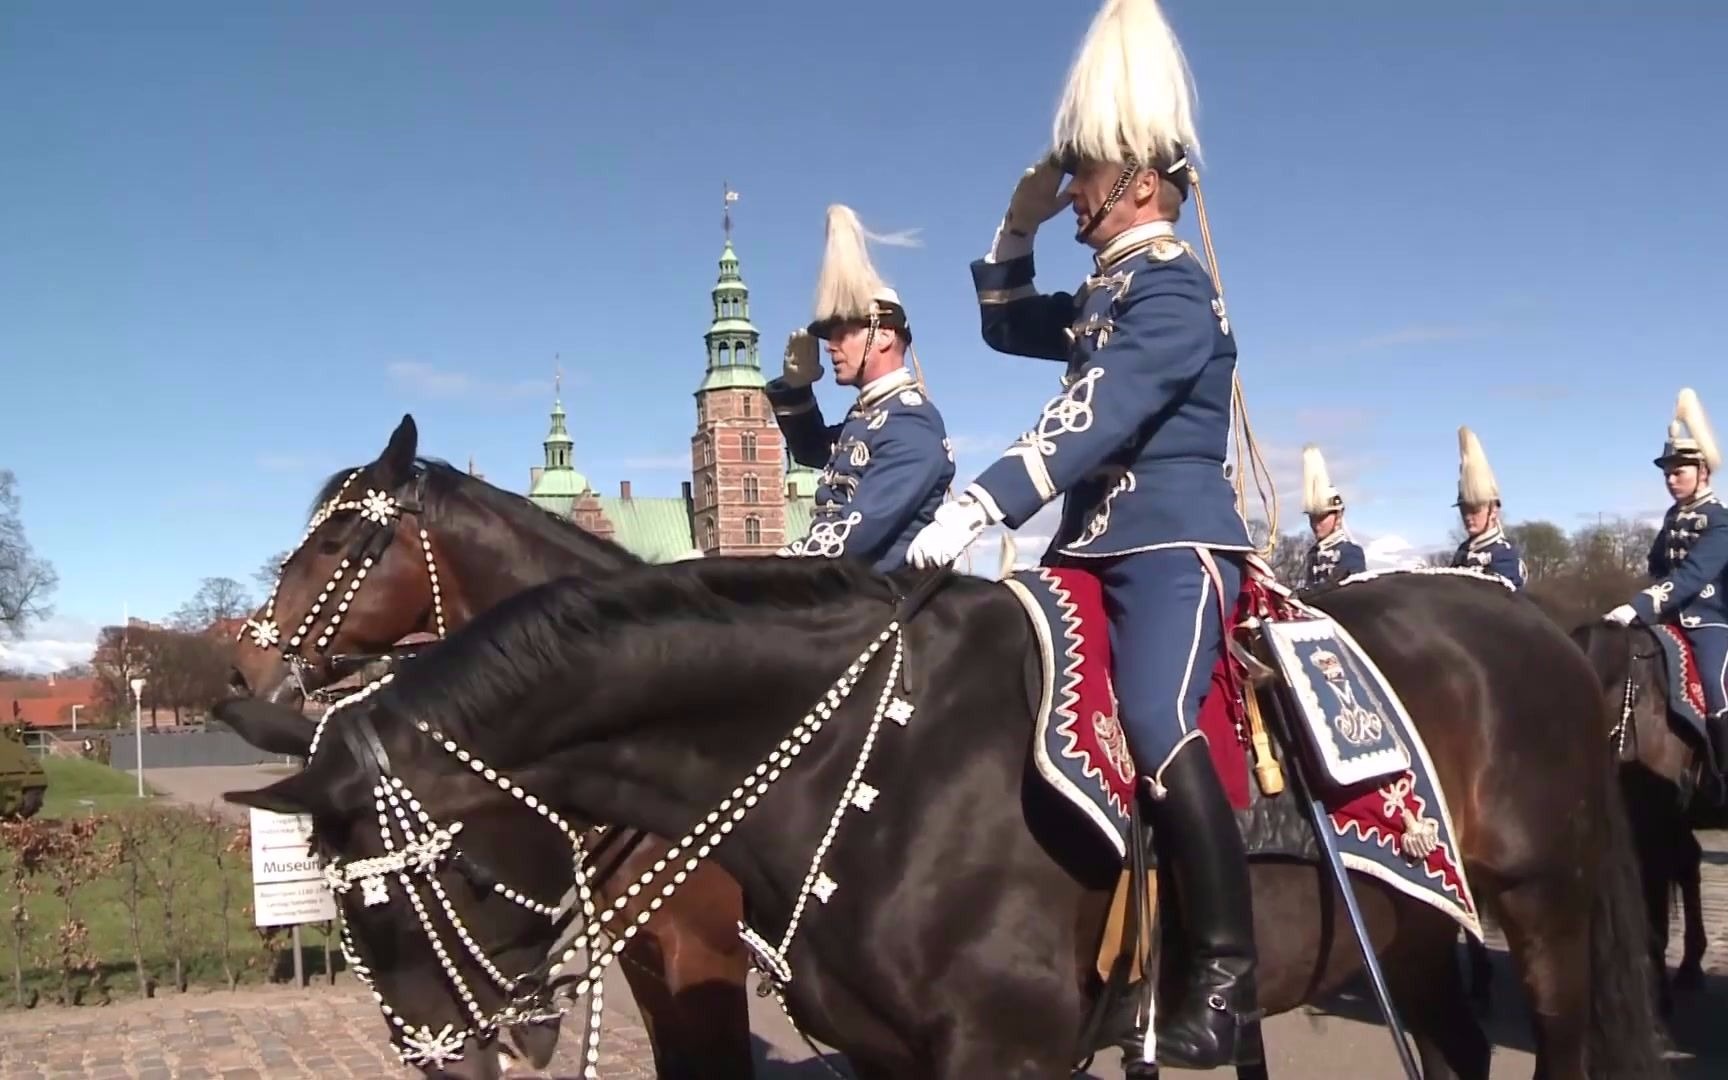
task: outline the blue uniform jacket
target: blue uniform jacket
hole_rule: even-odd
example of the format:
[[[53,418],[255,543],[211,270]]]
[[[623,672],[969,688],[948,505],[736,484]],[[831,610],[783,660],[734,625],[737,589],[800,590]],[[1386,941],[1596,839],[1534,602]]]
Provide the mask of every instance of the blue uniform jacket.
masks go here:
[[[1341,528],[1311,547],[1306,558],[1300,589],[1312,589],[1340,580],[1350,575],[1366,571],[1365,553],[1362,547],[1351,540]]]
[[[1131,229],[1101,253],[1078,295],[1036,293],[1032,255],[972,264],[985,342],[998,352],[1067,362],[1063,392],[1045,406],[1034,427],[980,474],[970,490],[992,502],[999,517],[1016,529],[1059,493],[1067,494],[1052,552],[1078,557],[1104,557],[1177,546],[1251,550],[1225,465],[1231,433],[1236,345],[1206,268],[1165,222]]]
[[[900,567],[913,536],[932,520],[954,476],[954,462],[941,414],[924,393],[916,388],[911,373],[902,369],[867,386],[841,425],[826,426],[811,387],[790,387],[778,378],[769,383],[766,390],[792,457],[801,464],[824,468],[815,495],[815,507],[809,535],[788,545],[782,554],[827,557],[848,556],[866,560],[883,572]]]
[[[1646,624],[1675,619],[1682,627],[1728,626],[1728,509],[1712,491],[1685,505],[1671,506],[1649,554],[1648,567],[1655,582],[1629,602]]]
[[[1518,589],[1524,588],[1526,581],[1525,565],[1517,548],[1505,535],[1501,528],[1495,527],[1473,539],[1468,539],[1455,551],[1451,566],[1483,570],[1501,576]]]

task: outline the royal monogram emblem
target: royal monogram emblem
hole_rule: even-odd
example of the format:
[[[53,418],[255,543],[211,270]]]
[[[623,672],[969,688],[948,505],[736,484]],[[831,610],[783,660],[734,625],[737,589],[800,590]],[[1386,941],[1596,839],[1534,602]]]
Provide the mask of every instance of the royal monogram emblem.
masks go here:
[[[1402,706],[1379,670],[1342,627],[1328,618],[1265,623],[1265,637],[1298,705],[1299,727],[1313,745],[1329,781],[1342,787],[1403,773],[1410,768],[1410,752],[1396,732],[1410,727]]]

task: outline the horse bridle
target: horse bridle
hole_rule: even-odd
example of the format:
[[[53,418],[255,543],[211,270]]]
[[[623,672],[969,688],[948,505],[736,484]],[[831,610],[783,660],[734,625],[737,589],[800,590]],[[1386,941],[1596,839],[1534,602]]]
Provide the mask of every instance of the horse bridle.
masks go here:
[[[335,669],[383,658],[397,659],[413,653],[386,653],[361,657],[325,654],[366,576],[392,543],[399,518],[412,515],[420,519],[418,534],[429,578],[436,633],[441,640],[446,634],[441,585],[428,529],[425,496],[427,471],[419,466],[396,493],[368,488],[363,498],[345,498],[348,489],[365,469],[354,469],[334,494],[314,512],[303,536],[283,563],[283,568],[329,519],[339,512],[356,512],[366,526],[350,547],[295,630],[283,642],[283,629],[275,620],[275,609],[281,585],[281,571],[259,618],[247,618],[235,640],[248,636],[257,648],[280,651],[304,699],[328,703],[342,693],[310,685],[306,671],[322,662]],[[322,630],[318,632],[311,656],[305,651],[326,607],[332,607]],[[347,578],[346,587],[340,600],[331,605],[332,597]]]
[[[467,1039],[495,1034],[500,1028],[561,1020],[567,1008],[555,999],[577,976],[561,974],[583,950],[591,962],[570,998],[589,996],[584,1075],[598,1075],[604,970],[740,821],[854,691],[877,655],[887,653],[890,663],[858,761],[801,888],[790,923],[777,947],[741,923],[742,937],[790,1020],[781,990],[791,976],[786,957],[810,896],[825,904],[835,884],[817,869],[847,809],[868,810],[878,792],[860,779],[884,720],[904,726],[913,714],[903,638],[904,626],[951,578],[944,572],[924,575],[910,591],[897,598],[895,615],[765,761],[604,910],[597,914],[593,886],[605,877],[588,865],[581,834],[541,800],[421,719],[413,727],[452,757],[558,827],[572,846],[572,884],[556,906],[541,904],[503,884],[500,877],[455,845],[463,823],[436,824],[406,784],[391,773],[390,761],[368,712],[336,725],[370,784],[385,855],[357,860],[334,859],[325,868],[326,879],[339,897],[358,885],[367,907],[389,902],[387,875],[395,875],[470,1023],[466,1027],[413,1025],[384,1000],[354,943],[348,921],[344,919],[340,942],[347,964],[370,991],[392,1028],[392,1044],[405,1065],[438,1068],[461,1057]],[[542,961],[513,979],[502,974],[463,925],[435,874],[446,863],[471,881],[550,920],[557,934]],[[468,955],[508,997],[504,1006],[489,1014],[482,1010],[436,928],[411,874],[423,878]],[[395,678],[391,673],[328,710],[320,720],[311,753],[332,714],[372,694]],[[640,896],[648,902],[621,930],[605,925]],[[399,847],[392,833],[392,818],[402,835]]]

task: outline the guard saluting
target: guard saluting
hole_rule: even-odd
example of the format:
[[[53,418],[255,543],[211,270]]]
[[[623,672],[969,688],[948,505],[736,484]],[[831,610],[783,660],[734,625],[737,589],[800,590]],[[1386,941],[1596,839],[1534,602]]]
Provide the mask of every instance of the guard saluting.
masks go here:
[[[1458,428],[1460,466],[1456,506],[1467,536],[1454,555],[1451,566],[1477,569],[1499,575],[1517,589],[1522,589],[1526,582],[1525,566],[1518,549],[1506,535],[1502,527],[1500,492],[1480,442],[1467,426]]]
[[[1145,980],[1121,1043],[1130,1076],[1153,1064],[1210,1069],[1238,1058],[1238,1029],[1256,1011],[1255,958],[1249,879],[1240,833],[1197,726],[1200,705],[1224,642],[1223,610],[1239,596],[1244,554],[1252,548],[1226,466],[1235,409],[1236,343],[1211,271],[1174,232],[1191,187],[1199,210],[1191,81],[1178,43],[1154,0],[1106,0],[1076,58],[1055,120],[1053,153],[1022,176],[988,256],[972,265],[986,343],[1004,353],[1067,362],[1064,388],[1022,436],[914,540],[909,560],[920,566],[950,563],[993,521],[1017,528],[1057,495],[1066,495],[1061,522],[1045,562],[1087,565],[1101,579],[1110,627],[1116,693],[1133,760],[1152,791],[1151,815],[1161,868],[1168,868],[1178,894],[1178,925],[1186,938],[1186,981],[1149,1039],[1152,986]],[[1075,295],[1036,291],[1032,248],[1035,231],[1071,203],[1079,240],[1095,251],[1095,269]]]
[[[1311,444],[1303,450],[1303,480],[1304,508],[1316,541],[1307,554],[1300,590],[1314,589],[1366,570],[1365,552],[1350,537],[1343,524],[1345,505],[1341,493],[1331,483],[1325,461],[1319,449]]]
[[[870,264],[864,229],[853,210],[837,204],[828,210],[826,250],[819,280],[814,322],[788,339],[783,375],[765,388],[793,459],[810,467],[823,466],[810,533],[786,547],[782,555],[862,558],[884,572],[900,566],[913,536],[932,519],[953,478],[954,464],[942,417],[904,363],[912,337],[904,307]],[[839,384],[859,387],[858,399],[841,425],[826,426],[811,386],[822,374],[817,342],[826,343]]]

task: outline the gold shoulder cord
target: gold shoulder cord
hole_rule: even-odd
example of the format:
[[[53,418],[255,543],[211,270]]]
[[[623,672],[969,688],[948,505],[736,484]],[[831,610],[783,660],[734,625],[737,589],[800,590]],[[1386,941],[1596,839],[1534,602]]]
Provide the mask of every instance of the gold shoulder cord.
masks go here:
[[[1265,543],[1257,549],[1262,558],[1271,559],[1279,534],[1279,508],[1274,482],[1262,456],[1248,416],[1239,366],[1233,374],[1232,407],[1235,458],[1238,466],[1232,477],[1239,517],[1247,521],[1246,476],[1252,470],[1256,494],[1267,520],[1268,534]],[[1221,305],[1224,293],[1211,235],[1198,171],[1190,166],[1188,176],[1195,204],[1208,270]]]

